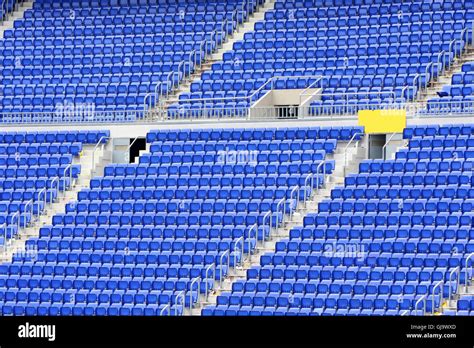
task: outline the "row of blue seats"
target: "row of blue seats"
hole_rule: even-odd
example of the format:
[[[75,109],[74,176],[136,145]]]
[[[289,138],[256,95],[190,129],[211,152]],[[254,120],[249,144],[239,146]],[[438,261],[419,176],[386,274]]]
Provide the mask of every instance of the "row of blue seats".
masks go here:
[[[462,30],[462,26],[474,18],[474,13],[462,12],[456,15],[449,13],[442,14],[438,13],[432,15],[428,14],[408,14],[401,18],[398,16],[370,16],[348,17],[313,19],[315,18],[303,19],[269,20],[256,23],[255,27],[255,31],[309,29],[318,28],[348,28],[352,27],[355,29],[360,28],[363,33],[375,34],[379,32],[383,33],[396,32],[388,26],[400,27],[402,34],[408,28],[407,20],[411,21],[411,32],[420,32],[431,29],[438,30],[453,30]]]
[[[337,187],[332,190],[331,195],[331,199],[342,198],[368,199],[375,198],[383,199],[386,198],[414,199],[435,197],[433,198],[460,198],[473,197],[474,190],[470,184],[467,184],[458,186],[446,185],[428,185],[424,186],[420,185],[408,185],[396,187],[384,186],[380,187],[374,186],[369,191],[365,188],[349,188]]]
[[[5,31],[5,39],[22,38],[40,38],[46,36],[51,36],[59,38],[63,38],[104,36],[119,35],[119,36],[126,35],[138,36],[134,41],[138,46],[145,41],[140,36],[147,34],[152,41],[163,42],[153,38],[157,35],[167,32],[166,27],[159,25],[137,26],[133,25],[123,26],[103,26],[92,27],[85,26],[71,27],[63,27],[47,28],[25,29],[19,28],[14,30],[9,30]],[[214,35],[220,35],[220,41],[224,39],[223,35],[227,33],[224,22],[212,22],[210,23],[203,23],[174,25],[172,30],[176,33],[198,33],[199,36],[204,35],[211,35],[216,39]],[[150,50],[154,49],[151,46]],[[193,36],[196,38],[196,34]]]
[[[40,305],[33,303],[20,305],[8,302],[2,306],[2,315],[13,315],[20,316],[24,315],[31,316],[82,316],[143,316],[180,315],[184,312],[182,304],[169,307],[166,305],[152,306],[154,305],[120,305],[122,304],[110,305],[109,307],[90,304],[86,305],[82,304],[64,304],[60,305],[56,304],[50,304]]]
[[[409,140],[408,149],[417,148],[425,148],[458,147],[474,147],[474,138],[467,136],[446,136],[424,137],[415,137]]]
[[[418,241],[415,239],[411,241],[402,239],[393,241],[389,241],[380,239],[368,240],[363,241],[361,245],[358,245],[359,250],[354,251],[355,254],[364,255],[371,252],[396,253],[408,254],[411,253],[442,253],[444,254],[456,249],[459,252],[469,252],[474,247],[467,239],[448,242],[441,240],[433,240],[426,238],[427,239]],[[338,252],[328,249],[334,247],[333,242],[337,242],[339,247],[355,247],[355,239],[352,240],[348,239],[331,240],[327,238],[316,238],[312,240],[300,240],[292,239],[291,241],[285,240],[277,242],[276,252],[290,252],[305,251],[312,253],[322,252],[327,255],[332,256]],[[263,261],[261,263],[263,267]]]
[[[474,297],[470,296],[464,296],[460,298],[457,303],[457,310],[460,311],[473,311],[474,309]]]
[[[54,188],[47,188],[43,194],[42,189],[30,188],[32,189],[9,189],[0,191],[0,200],[5,201],[11,201],[16,200],[20,201],[27,202],[33,199],[36,205],[40,199],[44,199],[46,195],[47,202],[50,202],[58,197],[57,189],[57,185],[54,185]],[[59,186],[60,189],[64,187],[64,182],[61,182]],[[36,211],[35,206],[34,209]]]
[[[38,167],[50,165],[67,164],[72,163],[72,154],[55,154],[51,155],[45,154],[38,155],[22,154],[17,153],[13,155],[0,155],[0,170],[6,170],[9,168],[13,170],[28,170],[28,167]]]
[[[467,147],[452,147],[447,149],[441,148],[435,148],[431,151],[426,149],[403,149],[396,153],[396,159],[421,159],[419,160],[428,159],[444,159],[451,160],[464,159],[468,160],[474,158],[474,151]]]
[[[354,227],[357,226],[415,226],[419,225],[434,226],[472,226],[474,221],[474,216],[472,213],[456,212],[448,212],[438,213],[434,211],[432,212],[391,212],[390,214],[376,213],[352,212],[342,213],[321,213],[316,216],[305,216],[305,226],[333,226],[346,225]]]
[[[394,1],[387,3],[380,1],[366,0],[368,1],[356,1],[350,0],[341,2],[336,0],[329,1],[323,0],[306,1],[305,7],[295,1],[283,2],[277,2],[275,6],[275,11],[282,12],[282,10],[291,10],[296,7],[299,11],[311,11],[312,6],[318,8],[317,16],[320,17],[322,16],[335,17],[348,11],[355,10],[356,12],[350,15],[378,14],[390,13],[409,12],[425,11],[434,10],[439,11],[443,10],[462,9],[464,8],[463,4],[455,1],[442,1],[438,2],[424,1],[412,1],[408,2],[398,1]],[[314,13],[309,12],[309,14],[314,15]]]
[[[413,159],[406,159],[388,160],[389,161],[374,160],[365,160],[359,164],[359,174],[370,173],[379,173],[382,175],[385,173],[418,173],[441,172],[448,172],[459,171],[463,172],[472,170],[473,166],[473,161],[460,158],[434,159],[427,159],[418,160],[417,158]],[[347,177],[350,178],[351,174]]]
[[[346,188],[354,189],[360,186],[364,188],[371,188],[381,186],[391,187],[401,185],[420,185],[424,186],[431,185],[463,185],[471,183],[474,184],[472,172],[472,168],[465,172],[458,171],[446,172],[409,173],[401,173],[398,175],[391,173],[385,175],[375,176],[368,174],[345,179]]]
[[[303,51],[294,49],[265,51],[252,49],[241,52],[234,50],[224,53],[224,57],[238,57],[240,61],[246,60],[247,55],[250,60],[265,60],[272,64],[278,62],[284,62],[288,59],[296,59],[307,58],[315,65],[319,67],[338,68],[331,71],[340,75],[342,71],[347,71],[347,75],[355,75],[355,68],[349,65],[359,66],[365,69],[370,67],[375,70],[369,71],[372,74],[377,71],[379,65],[383,69],[389,69],[396,65],[405,66],[420,63],[439,62],[439,56],[428,53],[420,54],[394,54],[390,55],[384,54],[377,54],[369,56],[363,54],[363,48],[357,48],[361,55],[347,59],[335,57],[320,57],[316,60],[314,59],[315,49],[309,49],[309,56]],[[232,72],[227,71],[231,65],[227,65],[224,70],[224,64],[230,63],[218,62],[212,65],[212,70],[208,72],[203,72],[202,76],[207,77],[211,74],[222,74],[214,76],[217,79],[227,79],[229,72],[234,79],[245,78],[252,76],[253,72],[243,69],[243,63],[235,64]],[[305,68],[309,68],[312,66],[304,61]],[[364,75],[366,71],[364,70],[360,75]],[[269,66],[263,65],[268,68],[273,67]]]
[[[69,170],[64,173],[65,172],[59,173],[59,178],[58,176],[31,178],[23,177],[25,178],[19,178],[1,179],[0,186],[3,192],[10,190],[33,189],[54,188],[58,186],[63,188],[63,185],[70,186],[69,175]],[[78,171],[73,170],[73,173],[77,173]]]
[[[12,155],[19,156],[25,154],[33,155],[62,154],[62,155],[71,154],[77,156],[82,152],[83,146],[81,142],[77,142],[71,143],[67,142],[59,143],[48,143],[6,143],[0,144],[0,155]]]
[[[368,7],[361,6],[355,7],[346,7],[342,6],[334,8],[323,7],[317,8],[305,7],[297,9],[299,10],[291,14],[284,10],[270,10],[265,13],[265,20],[277,20],[294,19],[303,20],[309,18],[342,18],[347,17],[352,18],[374,16],[389,17],[394,15],[399,16],[399,12],[397,4],[391,4],[382,5],[381,6],[375,5]],[[467,13],[466,9],[458,8],[460,9],[444,8],[444,10],[431,8],[429,3],[423,3],[425,9],[416,9],[410,10],[409,5],[401,12],[412,13],[416,15],[422,15],[442,16],[444,13],[453,16]],[[369,9],[372,13],[367,12]]]
[[[464,200],[460,199],[428,199],[406,200],[402,202],[397,199],[392,200],[390,199],[380,201],[376,199],[370,200],[349,200],[337,199],[335,200],[325,200],[318,204],[318,212],[355,212],[391,212],[415,212],[420,211],[455,212],[460,211],[465,212],[469,212],[473,210],[474,199],[468,199]]]
[[[112,52],[118,54],[124,51],[125,45],[138,46],[142,43],[149,43],[154,42],[154,47],[144,52],[134,52],[138,55],[129,54],[134,61],[138,61],[140,58],[152,56],[157,61],[171,55],[171,52],[176,52],[185,51],[183,47],[196,47],[189,41],[203,39],[204,32],[193,32],[187,34],[169,33],[165,35],[159,41],[156,35],[141,35],[132,37],[123,35],[117,35],[112,38],[98,36],[93,38],[82,36],[72,38],[68,37],[38,37],[34,39],[28,37],[24,38],[6,39],[1,42],[0,46],[3,51],[12,50],[25,53],[22,61],[29,62],[30,59],[34,62],[43,61],[48,65],[54,64],[58,62],[67,64],[73,58],[69,57],[67,48],[74,44],[74,48],[83,48],[93,45],[103,49],[98,58],[105,58],[112,59],[108,53]],[[31,52],[48,52],[43,49],[53,49],[61,49],[64,57],[52,57],[44,56],[37,57],[26,53]],[[78,61],[86,63],[94,58],[82,51],[78,58],[83,57],[84,60]],[[110,46],[115,45],[112,51],[105,50],[105,46]],[[4,58],[4,63],[12,60]]]
[[[96,144],[100,139],[101,143],[107,143],[107,138],[110,137],[110,131],[39,131],[24,132],[20,131],[18,132],[0,132],[0,143],[4,144],[21,143],[63,143],[67,142],[72,143],[79,142],[83,144]]]
[[[85,200],[66,205],[66,214],[74,212],[81,213],[87,212],[91,213],[95,213],[134,212],[140,213],[143,212],[167,212],[171,213],[180,212],[187,212],[191,213],[200,212],[213,212],[218,213],[225,212],[230,213],[237,212],[258,212],[256,211],[266,212],[279,203],[277,200],[268,199],[263,201],[256,200],[241,200],[235,199],[234,201],[221,199],[223,200],[203,200],[197,202],[191,200],[180,202],[180,200],[114,200],[116,201],[108,200],[103,201],[99,200],[91,201]],[[462,207],[472,207],[472,202],[466,202]],[[456,207],[454,205],[452,209],[457,211]]]
[[[187,192],[183,190],[176,193],[172,192],[178,188],[171,186],[167,189],[163,185],[164,190],[157,190],[153,188],[104,188],[98,187],[94,189],[81,191],[78,195],[78,200],[102,200],[139,199],[174,199],[174,198],[183,200],[190,199],[196,200],[201,199],[252,199],[247,190],[242,194],[248,198],[244,198],[237,196],[233,196],[239,191],[236,191],[230,198],[228,192],[221,193],[217,192],[219,187],[213,187],[212,192],[205,192],[205,188],[198,192]],[[279,181],[277,185],[286,185],[286,187],[295,187],[296,185],[309,186],[309,184],[303,176],[294,180],[287,179]],[[291,191],[286,191],[286,193],[278,194],[280,199],[284,196],[290,199]],[[319,178],[314,180],[314,188],[317,181],[321,187],[323,181],[322,174]],[[304,197],[305,192],[309,194],[304,188],[300,190],[300,197]],[[208,191],[212,186],[207,186]],[[291,198],[294,198],[295,194],[294,192]]]
[[[79,8],[77,16],[81,15],[85,17],[101,15],[113,15],[124,14],[124,15],[172,13],[179,13],[180,10],[185,11],[194,9],[200,12],[206,11],[220,12],[227,11],[231,11],[235,9],[246,9],[246,2],[238,1],[234,1],[223,4],[215,3],[204,3],[194,2],[177,4],[173,3],[164,4],[164,3],[157,4],[156,2],[137,2],[122,3],[114,2],[99,4],[88,4],[83,2],[76,4],[69,2],[58,3],[52,2],[48,3],[44,2],[37,2],[25,17],[28,18],[43,17],[65,17],[70,15],[70,9],[74,9]]]
[[[288,127],[290,128],[283,127],[281,128],[230,128],[195,130],[186,129],[180,130],[152,130],[147,133],[147,142],[152,143],[156,141],[176,141],[180,140],[205,141],[232,140],[253,140],[257,141],[268,140],[278,140],[283,141],[289,139],[329,139],[350,140],[356,133],[360,134],[359,139],[363,132],[364,127]]]
[[[53,218],[53,226],[62,224],[69,225],[73,224],[91,226],[99,224],[103,226],[116,225],[120,226],[129,225],[143,226],[148,225],[183,226],[198,225],[205,225],[209,224],[213,226],[222,225],[241,225],[252,226],[256,223],[262,224],[266,214],[257,212],[248,213],[244,212],[238,213],[169,213],[160,212],[153,216],[145,213],[122,213],[118,212],[109,214],[89,213],[67,214],[55,215]],[[281,212],[274,212],[273,219],[279,221],[281,220]],[[457,218],[454,214],[449,220]],[[405,218],[409,219],[408,213],[406,214]],[[358,218],[361,220],[358,215],[354,220]],[[472,221],[466,221],[470,224]],[[269,218],[264,221],[268,222]],[[416,220],[416,216],[412,219]]]
[[[281,175],[288,174],[296,175],[317,172],[324,169],[328,174],[332,173],[335,167],[335,160],[325,161],[286,162],[281,165],[274,164],[267,162],[254,163],[250,160],[246,160],[242,163],[226,164],[217,164],[202,162],[202,165],[197,164],[164,164],[156,168],[159,175],[165,174],[172,175],[204,175],[233,174],[237,175],[242,174],[256,174],[261,175],[270,174],[277,174]],[[139,178],[135,180],[130,179],[110,178],[114,183],[107,182],[107,186],[102,186],[99,181],[94,181],[94,187],[130,187],[135,186],[136,188],[143,187],[145,182],[152,187],[156,186],[153,179]],[[154,162],[147,162],[144,158],[141,163],[149,163],[154,164]]]
[[[136,25],[141,26],[149,24],[180,23],[219,22],[223,20],[227,17],[227,13],[211,11],[210,13],[206,12],[195,12],[191,14],[187,13],[183,16],[180,14],[169,13],[157,14],[138,14],[131,16],[122,14],[112,15],[99,15],[92,17],[86,16],[82,17],[79,12],[78,17],[72,18],[68,17],[56,18],[48,18],[48,17],[29,19],[19,22],[15,22],[14,29],[25,28],[29,28],[33,27],[38,28],[80,26],[120,25],[135,24],[133,20],[137,21]]]
[[[394,239],[402,241],[406,241],[410,239],[417,240],[421,238],[425,239],[442,240],[450,241],[461,240],[469,240],[473,237],[474,230],[467,227],[452,228],[442,227],[435,227],[429,226],[409,228],[390,228],[386,229],[381,227],[377,228],[368,227],[363,229],[341,228],[330,229],[318,228],[309,228],[298,226],[290,230],[290,240],[295,239],[320,239],[325,237],[329,240],[335,240],[347,238],[352,239]]]
[[[70,225],[45,226],[40,229],[39,236],[44,240],[56,237],[61,238],[63,237],[86,238],[90,241],[93,238],[114,238],[126,241],[129,248],[136,250],[140,241],[146,241],[150,243],[154,241],[173,241],[176,239],[188,240],[193,242],[197,251],[202,251],[207,249],[206,244],[211,240],[220,242],[222,238],[230,238],[236,240],[243,236],[247,238],[249,229],[245,226],[228,227],[203,225],[185,228],[179,228],[175,226],[166,227],[162,226],[136,226],[106,227],[100,226],[90,227]],[[155,255],[144,252],[134,257],[133,255],[129,257],[137,258],[145,255],[146,263],[156,263]],[[261,233],[268,233],[268,226],[259,226],[258,239],[262,239]],[[65,260],[61,259],[57,261],[77,262],[72,255],[67,255]],[[93,262],[102,262],[106,263],[110,255],[104,254],[103,258]],[[32,239],[27,242],[29,246],[36,243],[36,239]],[[464,236],[467,230],[460,230],[459,236]],[[128,241],[133,239],[133,243],[128,243]],[[49,253],[45,261],[49,260]],[[84,262],[81,258],[79,261]]]
[[[95,304],[98,308],[107,309],[114,306],[121,306],[125,307],[132,305],[143,305],[142,309],[150,307],[152,314],[147,315],[155,315],[156,308],[160,304],[167,304],[170,300],[170,296],[158,290],[128,290],[98,290],[70,289],[69,291],[47,290],[32,289],[30,294],[23,290],[16,291],[11,289],[4,293],[4,297],[7,303],[13,303],[16,307],[40,305],[47,309],[46,305],[62,304],[73,304],[78,306],[91,305]],[[197,294],[197,283],[195,288],[193,293]],[[179,286],[181,289],[183,281],[179,281]],[[25,315],[23,314],[17,314],[15,309],[15,315]]]
[[[62,177],[69,174],[70,170],[73,177],[77,178],[81,168],[80,165],[74,165],[69,168],[70,163],[72,162],[68,161],[69,162],[59,164],[51,164],[48,166],[33,166],[22,168],[12,169],[14,168],[4,168],[0,167],[0,175],[4,178],[14,178],[19,180],[34,177]],[[2,186],[4,179],[0,179],[0,186]]]
[[[232,133],[230,139],[194,140],[178,140],[174,141],[164,140],[158,140],[151,142],[150,149],[150,153],[167,153],[171,154],[196,153],[203,152],[212,156],[220,151],[225,150],[229,151],[236,150],[257,150],[261,153],[280,154],[285,153],[294,154],[303,151],[311,153],[323,153],[325,150],[329,152],[335,149],[338,138],[344,138],[351,135],[352,131],[350,129],[343,131],[338,134],[327,129],[320,130],[321,136],[332,137],[331,139],[305,138],[306,133],[297,129],[288,131],[293,133],[295,138],[290,140],[284,139],[276,139],[272,140],[268,139],[253,139],[253,130],[244,131],[246,130],[236,131],[230,130],[227,134]],[[235,139],[235,137],[242,137],[246,137],[246,139]],[[284,130],[276,132],[280,135]],[[319,136],[316,129],[315,136]],[[297,138],[295,132],[299,133]],[[268,132],[265,136],[269,137]]]

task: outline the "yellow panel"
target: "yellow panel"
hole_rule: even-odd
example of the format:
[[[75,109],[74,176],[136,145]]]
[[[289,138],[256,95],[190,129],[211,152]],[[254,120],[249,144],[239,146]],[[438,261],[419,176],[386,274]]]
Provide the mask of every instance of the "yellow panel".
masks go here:
[[[406,110],[401,110],[394,109],[390,110],[360,110],[358,113],[358,122],[360,126],[364,126],[366,134],[389,133],[402,133],[406,125]]]

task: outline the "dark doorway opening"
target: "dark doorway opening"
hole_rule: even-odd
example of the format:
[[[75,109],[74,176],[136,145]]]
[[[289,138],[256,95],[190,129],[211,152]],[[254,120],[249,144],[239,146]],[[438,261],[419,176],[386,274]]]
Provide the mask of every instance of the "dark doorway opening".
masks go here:
[[[141,138],[141,137],[136,139],[130,139],[130,144],[132,144],[129,151],[129,163],[135,163],[135,158],[139,156],[140,152],[140,150],[145,150],[146,148],[146,139],[145,137]]]

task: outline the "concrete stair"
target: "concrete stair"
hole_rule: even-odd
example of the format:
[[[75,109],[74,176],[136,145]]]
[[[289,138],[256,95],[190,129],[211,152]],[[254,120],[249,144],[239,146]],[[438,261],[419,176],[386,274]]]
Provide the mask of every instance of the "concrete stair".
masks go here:
[[[474,47],[468,46],[461,56],[454,61],[451,67],[446,70],[443,75],[439,77],[436,81],[432,81],[427,89],[422,92],[419,97],[418,101],[421,103],[425,103],[430,99],[438,97],[438,92],[440,92],[445,85],[450,85],[452,80],[452,75],[462,72],[462,65],[467,62],[474,61]]]
[[[81,172],[78,178],[73,181],[72,188],[63,192],[59,192],[56,202],[48,203],[41,216],[35,216],[29,226],[20,230],[17,236],[8,241],[6,250],[2,246],[0,253],[0,263],[7,262],[11,262],[13,254],[18,253],[34,253],[34,250],[26,250],[25,245],[26,241],[30,238],[38,238],[40,228],[46,225],[52,224],[52,217],[56,214],[65,212],[65,205],[76,200],[78,192],[85,188],[89,188],[89,185],[92,173],[93,161],[92,163],[94,145],[85,145],[82,152],[78,158],[74,158],[73,164],[81,164]],[[99,147],[95,152],[94,160],[97,171],[104,166],[103,160],[104,156],[107,152],[103,147]]]
[[[247,270],[254,266],[259,265],[261,256],[268,252],[273,252],[277,242],[284,238],[288,238],[291,229],[296,226],[301,226],[306,215],[311,212],[317,212],[319,202],[330,197],[331,190],[337,186],[343,184],[345,173],[358,172],[358,164],[365,159],[366,150],[361,143],[357,143],[339,142],[334,154],[327,155],[326,160],[335,160],[335,171],[327,177],[326,185],[318,190],[315,189],[310,197],[306,202],[299,202],[297,208],[292,215],[286,215],[284,224],[277,229],[275,227],[271,233],[271,238],[263,243],[260,240],[257,247],[250,256],[245,253],[243,265],[230,269],[227,276],[222,282],[222,288],[217,280],[213,288],[206,300],[205,295],[200,295],[198,303],[192,309],[186,308],[183,315],[200,315],[202,308],[208,305],[216,305],[217,297],[223,292],[230,291],[233,283],[237,280],[245,279]],[[346,159],[345,150],[347,154]]]
[[[454,62],[435,80],[430,81],[430,82],[426,88],[418,92],[417,96],[415,101],[407,103],[406,111],[409,116],[417,116],[418,113],[426,109],[427,103],[430,99],[438,97],[438,92],[440,92],[445,85],[450,85],[452,80],[453,75],[462,71],[462,65],[467,62],[474,61],[474,46],[467,46],[462,53],[460,57],[455,58]]]

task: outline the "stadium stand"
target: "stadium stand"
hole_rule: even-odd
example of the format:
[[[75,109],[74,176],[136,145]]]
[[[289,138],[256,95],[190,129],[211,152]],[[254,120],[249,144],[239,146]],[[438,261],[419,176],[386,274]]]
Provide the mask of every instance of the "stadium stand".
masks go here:
[[[211,113],[210,116],[235,114],[245,115],[244,111],[271,88],[280,89],[306,88],[310,86],[323,87],[322,99],[313,103],[311,110],[312,115],[346,113],[345,109],[372,108],[384,103],[402,102],[415,99],[416,95],[431,79],[440,75],[472,40],[472,3],[455,1],[392,1],[386,4],[376,0],[366,1],[314,1],[276,1],[275,9],[267,12],[264,21],[256,23],[254,32],[246,33],[244,40],[235,43],[233,49],[225,53],[223,61],[213,64],[212,70],[203,73],[201,79],[192,84],[190,93],[183,93],[180,97],[180,102],[171,107],[169,112],[172,117],[179,113],[196,117],[200,113]],[[269,79],[281,77],[269,84]]]
[[[408,127],[403,134],[409,141],[408,149],[398,151],[395,160],[371,160],[360,163],[360,172],[346,177],[345,186],[333,189],[329,200],[320,202],[318,212],[306,215],[303,226],[292,228],[289,238],[277,242],[275,251],[261,257],[260,266],[248,269],[246,280],[233,282],[231,291],[220,295],[215,306],[203,308],[202,315],[376,315],[425,314],[423,306],[431,313],[439,310],[443,299],[458,291],[458,284],[466,282],[464,270],[467,256],[474,252],[473,234],[474,218],[474,127],[471,125]],[[466,314],[472,303],[464,300],[457,302],[461,314]]]
[[[242,257],[255,249],[257,241],[270,233],[269,224],[275,226],[281,223],[284,214],[294,210],[295,200],[311,192],[307,185],[323,185],[323,175],[314,181],[305,180],[323,164],[328,172],[333,171],[334,161],[324,161],[326,154],[333,152],[339,140],[348,140],[361,131],[359,127],[334,128],[290,128],[186,130],[154,131],[149,133],[150,153],[141,156],[139,164],[106,166],[103,177],[92,178],[89,188],[79,192],[77,201],[66,205],[66,212],[53,216],[52,225],[41,227],[39,237],[27,241],[27,245],[36,247],[38,252],[34,261],[23,256],[0,266],[0,307],[3,315],[178,315],[184,313],[184,306],[193,307],[198,299],[198,293],[207,294],[214,286],[214,281],[222,279],[230,268],[241,263]],[[232,151],[251,153],[245,157],[232,157]],[[294,189],[299,185],[301,193],[294,196]],[[258,156],[251,156],[257,149]]]
[[[58,198],[58,193],[71,187],[71,181],[77,178],[81,169],[80,165],[73,163],[73,158],[80,155],[83,144],[96,144],[102,136],[109,134],[108,131],[101,132],[93,131],[71,132],[0,132],[0,212],[1,244],[5,246],[5,242],[18,234],[20,228],[28,226],[34,217],[42,213],[46,207],[46,203],[50,203]]]
[[[421,116],[474,112],[474,62],[465,62],[474,40],[474,9],[473,0],[276,0],[268,2],[261,0],[34,0],[17,12],[19,0],[0,1],[0,123],[21,130],[15,123],[101,123],[118,134],[107,152],[111,130],[0,132],[0,316],[175,316],[199,314],[205,316],[474,315],[474,124],[466,124],[427,125]],[[249,109],[270,90],[319,90],[306,105],[275,106],[307,112],[288,127],[258,126]],[[402,119],[407,126],[402,134],[368,130],[371,116],[367,113],[367,138],[362,126],[345,116],[369,109],[390,109],[387,129]],[[165,120],[212,117],[208,124],[218,124],[217,118],[240,118],[241,128],[179,124],[166,125]],[[133,132],[109,123],[142,121]],[[143,122],[163,121],[162,130],[152,130]],[[386,155],[390,144],[394,159],[368,159]],[[34,253],[14,252],[19,245]],[[451,82],[431,98],[448,78]],[[100,160],[94,152],[102,142]],[[350,166],[346,157],[357,158]],[[127,162],[138,153],[135,163]]]
[[[215,50],[254,9],[250,2],[234,0],[223,2],[215,1],[188,1],[184,2],[164,1],[152,5],[147,1],[84,0],[78,1],[35,0],[33,8],[26,11],[23,19],[14,22],[14,28],[4,33],[4,39],[0,40],[2,104],[2,122],[21,122],[19,113],[30,114],[30,122],[87,121],[88,114],[93,113],[95,121],[131,121],[137,118],[137,111],[142,111],[146,95],[155,91],[166,94],[194,71],[207,54]],[[106,111],[134,111],[117,115]],[[70,114],[57,113],[64,108],[68,110]]]

